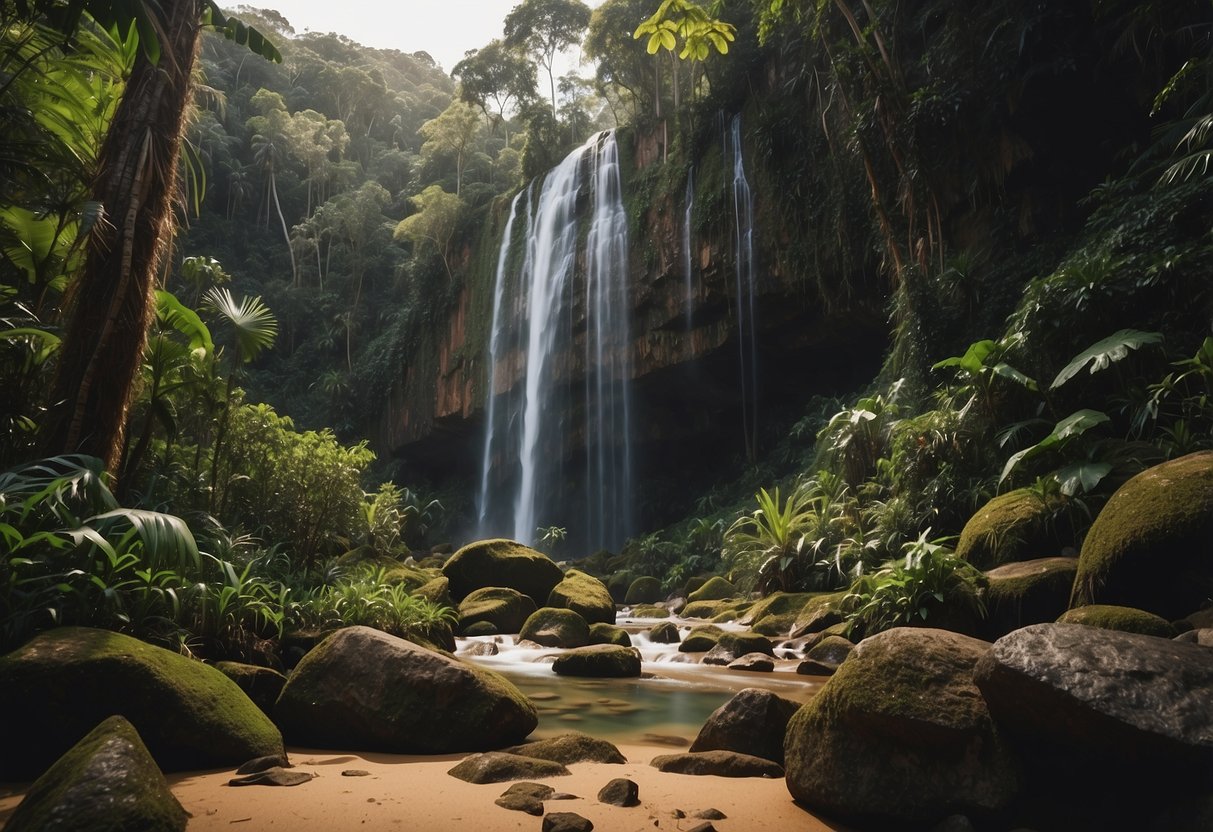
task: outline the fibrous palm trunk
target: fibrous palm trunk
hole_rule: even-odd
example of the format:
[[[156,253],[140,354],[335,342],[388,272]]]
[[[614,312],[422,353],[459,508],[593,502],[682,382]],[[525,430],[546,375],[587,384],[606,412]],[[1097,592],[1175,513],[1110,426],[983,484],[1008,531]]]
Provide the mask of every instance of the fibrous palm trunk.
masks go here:
[[[112,473],[118,465],[125,425],[149,324],[154,313],[154,282],[171,237],[174,205],[178,195],[177,169],[199,38],[202,0],[179,0],[146,8],[160,26],[160,60],[153,65],[141,51],[102,148],[100,171],[93,195],[105,208],[105,223],[99,223],[89,239],[85,269],[72,289],[64,339],[44,444],[49,453],[82,452],[100,457]]]

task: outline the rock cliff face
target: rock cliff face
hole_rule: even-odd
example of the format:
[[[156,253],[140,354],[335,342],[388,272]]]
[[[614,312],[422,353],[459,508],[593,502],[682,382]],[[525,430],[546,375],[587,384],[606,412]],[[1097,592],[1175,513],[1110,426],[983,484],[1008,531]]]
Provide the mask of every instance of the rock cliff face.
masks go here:
[[[676,177],[662,162],[654,135],[622,136],[625,199],[630,213],[629,297],[631,309],[632,444],[638,485],[687,478],[705,474],[715,462],[744,454],[738,294],[731,192],[720,174],[702,177],[691,237],[692,291],[687,302],[684,184],[661,185],[659,177]],[[479,477],[484,437],[495,262],[508,207],[502,202],[470,258],[465,284],[448,317],[423,336],[424,346],[393,388],[374,441],[381,452],[396,455],[408,469],[436,479]],[[786,265],[781,252],[788,231],[763,219],[772,215],[760,189],[755,187],[755,332],[759,434],[782,412],[793,412],[814,395],[839,392],[872,377],[886,343],[881,293],[830,309],[811,285]],[[571,487],[585,463],[584,407],[576,393],[586,385],[586,325],[582,305],[572,305],[573,347],[556,357],[557,373],[570,394],[552,399],[561,412],[555,421],[565,426],[563,446],[545,449],[560,457]],[[519,391],[525,380],[526,357],[522,349],[504,349],[491,373],[493,390],[502,398]],[[641,528],[661,519],[640,499],[638,521]],[[549,517],[543,521],[576,527],[578,521]],[[763,171],[756,180],[778,179],[778,172]],[[512,307],[501,314],[520,317],[524,310]],[[643,205],[642,188],[654,195]],[[714,164],[723,164],[718,147]]]

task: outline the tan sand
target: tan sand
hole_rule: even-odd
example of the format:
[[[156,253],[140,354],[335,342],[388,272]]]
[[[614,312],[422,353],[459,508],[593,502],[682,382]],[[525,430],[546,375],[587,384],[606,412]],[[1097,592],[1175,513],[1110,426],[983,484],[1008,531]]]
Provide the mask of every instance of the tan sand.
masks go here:
[[[192,816],[190,832],[277,829],[292,832],[330,832],[334,830],[417,830],[423,832],[454,830],[520,830],[540,832],[541,818],[495,806],[494,800],[511,784],[468,785],[446,773],[464,755],[408,756],[367,753],[339,753],[294,749],[290,753],[297,770],[316,773],[319,777],[296,787],[227,786],[232,770],[171,775],[169,781],[173,791]],[[712,823],[721,832],[807,832],[844,829],[818,819],[793,803],[782,779],[707,777],[661,773],[647,764],[653,757],[678,751],[668,746],[626,744],[619,746],[630,762],[624,765],[581,763],[570,766],[571,776],[542,779],[558,791],[578,795],[576,800],[546,801],[547,812],[575,812],[593,821],[595,832],[641,832],[645,830],[689,830],[703,821],[692,817],[675,819],[675,809],[690,814],[712,807],[728,817]],[[628,777],[639,784],[640,807],[623,808],[600,804],[596,798],[599,789],[614,777]],[[4,822],[20,800],[21,793],[0,791],[0,823]],[[350,769],[368,770],[369,776],[346,777],[341,772]]]

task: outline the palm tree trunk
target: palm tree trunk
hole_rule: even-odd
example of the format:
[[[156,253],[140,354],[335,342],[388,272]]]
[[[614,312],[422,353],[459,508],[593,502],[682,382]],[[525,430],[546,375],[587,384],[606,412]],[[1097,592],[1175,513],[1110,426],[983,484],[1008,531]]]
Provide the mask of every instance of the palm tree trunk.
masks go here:
[[[98,223],[88,241],[85,268],[72,288],[64,341],[43,442],[49,453],[82,452],[100,457],[111,472],[115,472],[146,335],[154,310],[153,291],[158,268],[172,233],[174,203],[179,191],[177,171],[200,33],[201,0],[181,0],[148,8],[162,26],[160,63],[154,65],[140,52],[116,114],[104,140],[94,197],[104,206],[107,223]]]

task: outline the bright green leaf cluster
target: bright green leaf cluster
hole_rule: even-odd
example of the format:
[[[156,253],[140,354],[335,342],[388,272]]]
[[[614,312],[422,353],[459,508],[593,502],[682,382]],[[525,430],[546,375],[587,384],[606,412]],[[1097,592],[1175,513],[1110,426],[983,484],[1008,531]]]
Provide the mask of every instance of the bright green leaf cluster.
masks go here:
[[[735,40],[735,26],[715,18],[691,0],[663,0],[657,12],[639,26],[633,36],[636,40],[648,35],[647,48],[648,54],[654,54],[663,49],[674,53],[680,41],[682,45],[678,53],[679,59],[705,60],[714,48],[718,54],[728,54],[729,44]]]

